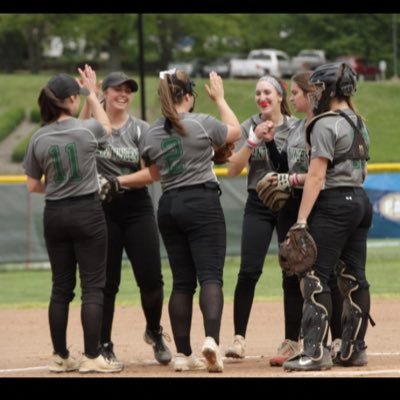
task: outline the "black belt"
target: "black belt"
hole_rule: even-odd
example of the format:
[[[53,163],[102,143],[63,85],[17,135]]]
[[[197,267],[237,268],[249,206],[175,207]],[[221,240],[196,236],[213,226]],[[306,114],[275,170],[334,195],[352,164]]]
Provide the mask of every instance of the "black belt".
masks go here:
[[[184,186],[175,188],[167,190],[165,193],[169,193],[185,191],[202,188],[203,189],[214,190],[218,190],[220,193],[220,187],[218,183],[216,182],[207,182],[199,184]]]
[[[123,188],[122,187],[118,193],[119,194],[127,194],[142,193],[148,191],[147,187],[142,187],[144,188],[127,189]]]
[[[79,196],[69,197],[64,198],[60,199],[46,199],[46,204],[47,202],[52,203],[71,202],[89,199],[93,200],[99,197],[98,193],[96,192],[92,192],[94,193],[91,193]]]

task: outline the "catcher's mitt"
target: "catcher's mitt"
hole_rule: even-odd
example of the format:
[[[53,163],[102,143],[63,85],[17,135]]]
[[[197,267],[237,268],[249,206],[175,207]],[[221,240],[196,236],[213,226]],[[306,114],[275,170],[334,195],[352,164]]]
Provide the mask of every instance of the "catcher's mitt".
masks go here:
[[[279,211],[285,204],[287,200],[290,196],[291,191],[291,187],[288,174],[279,174],[275,172],[268,172],[257,184],[256,189],[258,196],[265,206],[269,208],[275,212]],[[276,179],[271,180],[274,176]]]
[[[296,224],[291,227],[286,235],[284,242],[279,245],[279,262],[282,269],[289,275],[300,274],[309,270],[315,262],[317,257],[317,248],[314,240],[310,233],[306,224]]]
[[[121,192],[120,184],[117,178],[116,177],[108,178],[105,177],[98,173],[99,191],[100,199],[103,201],[109,202]]]
[[[216,164],[220,164],[218,165],[224,164],[228,162],[228,158],[233,154],[233,150],[235,146],[233,143],[227,143],[215,149],[214,154],[212,161]]]

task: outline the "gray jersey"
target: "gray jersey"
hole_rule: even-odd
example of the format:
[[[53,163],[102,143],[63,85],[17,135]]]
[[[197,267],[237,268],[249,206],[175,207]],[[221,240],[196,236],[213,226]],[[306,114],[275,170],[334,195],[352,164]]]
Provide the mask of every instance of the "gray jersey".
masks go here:
[[[96,155],[98,171],[104,176],[111,177],[132,173],[141,169],[140,162],[139,144],[145,136],[149,127],[148,123],[139,119],[129,116],[128,120],[121,128],[112,130],[112,134],[108,138],[108,146],[104,149],[99,149]]]
[[[353,141],[354,133],[353,129],[344,117],[338,116],[329,116],[317,120],[311,131],[311,159],[322,157],[331,161],[347,153],[351,146]],[[328,167],[324,189],[327,189],[344,186],[358,187],[362,186],[365,178],[364,171],[365,161],[357,160],[346,160],[335,165],[333,169]],[[362,135],[368,147],[369,141],[368,131],[363,123]],[[357,116],[349,109],[344,110],[351,118],[357,126]]]
[[[305,125],[306,119],[304,119],[295,121],[291,127],[286,140],[282,148],[287,154],[288,168],[288,173],[306,173],[308,170],[309,161],[308,156],[308,147],[306,143],[305,136]]]
[[[161,178],[161,186],[163,191],[184,186],[188,186],[212,181],[218,182],[214,172],[212,158],[214,154],[213,145],[220,146],[226,142],[228,128],[226,124],[209,115],[194,113],[181,113],[180,117],[186,133],[184,137],[172,129],[171,134],[165,131],[164,126],[165,118],[161,117],[151,126],[144,140],[140,145],[141,154],[147,165],[154,163],[159,167]]]
[[[274,171],[270,162],[268,152],[266,146],[263,144],[253,149],[249,160],[248,167],[247,185],[248,189],[255,189],[258,181],[268,172]],[[297,118],[293,117],[284,116],[284,123],[275,128],[274,140],[279,151],[281,151],[287,136],[292,126],[297,120]],[[235,145],[235,151],[239,151],[242,147],[246,145],[246,142],[249,136],[250,126],[254,127],[263,122],[261,119],[259,114],[256,114],[241,124],[242,137]]]
[[[70,197],[74,197],[96,192],[98,188],[95,154],[98,147],[105,146],[106,142],[106,132],[101,124],[94,119],[82,120],[74,118],[70,118],[46,125],[39,129],[31,138],[23,164],[27,176],[40,180],[44,174],[46,178],[45,187],[45,198],[49,200],[57,200]]]

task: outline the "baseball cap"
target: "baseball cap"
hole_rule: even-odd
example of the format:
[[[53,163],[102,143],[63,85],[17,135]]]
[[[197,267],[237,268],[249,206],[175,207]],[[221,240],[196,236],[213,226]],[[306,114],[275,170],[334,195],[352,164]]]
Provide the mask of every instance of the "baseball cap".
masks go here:
[[[125,83],[129,86],[132,91],[132,92],[136,92],[138,90],[138,86],[137,82],[133,79],[129,78],[125,73],[118,71],[116,72],[112,72],[105,77],[102,83],[102,89],[103,91],[110,87],[113,87],[118,86]]]
[[[81,88],[77,82],[73,77],[69,75],[64,73],[60,73],[51,78],[47,84],[47,87],[53,92],[56,97],[60,99],[64,99],[70,96],[81,94],[87,96],[90,94],[89,90],[85,88]]]

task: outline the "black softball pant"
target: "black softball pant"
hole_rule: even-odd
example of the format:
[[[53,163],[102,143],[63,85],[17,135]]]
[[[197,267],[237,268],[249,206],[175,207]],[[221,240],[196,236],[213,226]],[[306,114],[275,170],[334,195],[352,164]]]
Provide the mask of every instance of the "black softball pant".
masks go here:
[[[173,290],[195,293],[198,280],[201,286],[206,282],[213,282],[223,285],[223,269],[226,252],[226,228],[224,215],[220,202],[218,185],[213,183],[200,185],[188,186],[167,191],[160,197],[158,212],[158,224],[167,252],[173,276]]]
[[[274,230],[277,223],[277,213],[273,212],[262,203],[255,190],[248,190],[248,196],[245,207],[242,228],[241,251],[241,260],[237,283],[234,296],[234,324],[235,334],[245,336],[246,330],[254,297],[255,287],[262,273],[266,255],[268,251]]]
[[[69,304],[74,297],[74,290],[76,283],[76,269],[78,263],[82,292],[82,306],[81,313],[85,346],[85,354],[94,357],[98,354],[103,300],[103,289],[105,284],[107,237],[107,230],[103,210],[97,193],[88,195],[54,201],[46,201],[44,212],[44,235],[52,272],[52,290],[49,311],[49,319],[54,351],[63,356],[68,354],[66,343],[66,334]]]
[[[213,337],[218,345],[223,306],[223,272],[226,250],[226,229],[225,220],[219,197],[220,191],[217,183],[210,182],[203,184],[184,187],[170,190],[163,193],[159,201],[158,216],[159,228],[167,251],[173,278],[173,287],[169,303],[169,313],[175,342],[178,353],[191,355],[190,333],[193,303],[193,299],[198,279],[200,286],[200,292],[199,301],[204,323],[205,335]]]
[[[321,191],[315,204],[309,220],[310,231],[316,243],[318,251],[317,260],[312,268],[322,284],[323,291],[315,296],[315,299],[327,309],[329,319],[338,319],[341,312],[342,302],[332,303],[336,296],[329,295],[332,290],[332,278],[335,273],[335,268],[339,260],[344,261],[349,268],[347,272],[352,274],[357,280],[359,287],[353,294],[353,300],[361,308],[364,318],[357,339],[363,340],[366,333],[370,304],[369,284],[366,277],[367,236],[372,220],[372,206],[364,189],[359,187],[338,187]],[[335,323],[331,320],[331,328]],[[333,330],[331,338],[335,338]]]
[[[317,199],[309,220],[310,231],[317,245],[318,252],[317,259],[313,267],[316,275],[320,278],[325,290],[329,290],[327,284],[334,273],[335,266],[340,259],[350,266],[361,288],[368,288],[369,284],[367,281],[365,272],[367,248],[367,236],[372,220],[372,208],[365,190],[358,187],[341,187],[322,191]]]
[[[105,343],[111,341],[111,335],[115,304],[115,299],[118,292],[121,279],[121,271],[123,252],[125,250],[131,265],[136,282],[140,290],[142,306],[146,317],[147,328],[154,330],[159,329],[162,310],[163,296],[163,281],[161,269],[160,249],[159,236],[155,217],[153,203],[146,187],[142,189],[126,191],[108,203],[103,204],[108,230],[108,249],[106,283],[105,289],[103,325],[101,342]]]
[[[282,282],[284,305],[285,327],[285,338],[290,340],[297,341],[299,336],[302,316],[303,298],[300,289],[299,278],[295,275],[289,276],[282,272]],[[296,223],[299,209],[302,197],[303,189],[294,189],[291,196],[286,203],[280,212],[278,218],[277,230],[279,243],[283,242],[286,234],[292,225]],[[343,300],[337,285],[336,275],[332,273],[327,283],[331,291],[332,303],[332,317],[330,326],[331,330],[332,340],[341,337],[341,322],[342,304]]]

